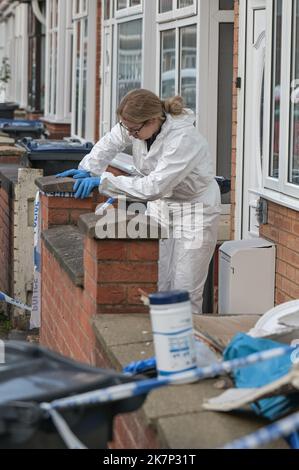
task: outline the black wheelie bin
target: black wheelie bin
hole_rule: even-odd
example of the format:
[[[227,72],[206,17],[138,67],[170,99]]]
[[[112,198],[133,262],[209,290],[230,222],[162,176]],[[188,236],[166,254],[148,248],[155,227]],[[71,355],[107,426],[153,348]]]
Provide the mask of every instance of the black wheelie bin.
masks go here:
[[[31,138],[23,138],[18,144],[27,151],[22,158],[22,166],[36,168],[44,170],[44,176],[50,176],[70,169],[77,168],[84,156],[90,152],[93,146],[91,142],[82,143],[76,139],[72,140],[35,140]]]
[[[0,118],[11,119],[15,118],[14,117],[14,111],[19,108],[19,105],[17,103],[13,102],[1,102],[0,105]]]

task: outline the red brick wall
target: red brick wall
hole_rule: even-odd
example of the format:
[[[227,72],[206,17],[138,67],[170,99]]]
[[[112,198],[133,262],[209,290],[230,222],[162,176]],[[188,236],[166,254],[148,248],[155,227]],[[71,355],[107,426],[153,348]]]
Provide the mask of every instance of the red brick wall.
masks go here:
[[[76,225],[80,216],[80,215],[95,211],[94,210],[98,203],[107,198],[102,198],[94,193],[93,197],[82,200],[78,200],[73,198],[49,197],[42,195],[41,198],[42,230],[48,229],[52,226],[61,225],[70,225],[68,224]]]
[[[105,313],[145,313],[149,310],[141,303],[138,287],[149,293],[157,291],[159,244],[158,240],[132,240],[128,239],[120,240],[96,240],[85,237],[84,245],[84,289],[76,287],[61,268],[58,262],[43,244],[42,249],[42,314],[41,343],[57,351],[86,362],[93,362],[93,355],[95,350],[94,337],[90,325],[90,319],[93,315]],[[53,226],[75,224],[81,214],[92,212],[102,197],[95,191],[92,197],[82,201],[71,198],[48,197],[42,194],[41,201],[42,231],[48,229]],[[81,325],[79,336],[76,340],[76,325]]]
[[[13,236],[12,211],[10,206],[9,195],[3,187],[0,187],[0,290],[8,294],[12,293],[11,292],[12,280],[12,270],[10,269],[11,263],[11,243]]]
[[[84,288],[76,287],[54,257],[42,242],[42,301],[41,344],[68,356],[84,362],[94,364],[95,340],[90,321],[92,316],[103,313],[144,313],[148,309],[141,303],[137,290],[139,286],[148,292],[153,292],[157,290],[158,263],[158,241],[126,241],[108,240],[98,241],[86,238],[84,253]]]
[[[41,344],[64,355],[85,363],[95,364],[95,338],[91,327],[90,320],[91,316],[95,314],[95,305],[87,292],[73,284],[69,277],[42,243],[42,326],[40,332],[40,340]]]
[[[276,280],[275,299],[276,305],[290,300],[299,298],[299,234],[299,213],[290,209],[278,205],[273,203],[268,203],[268,224],[260,226],[260,236],[275,242],[277,246],[276,273]]]
[[[124,240],[106,240],[98,241],[91,239],[85,239],[84,261],[85,275],[85,287],[88,292],[97,302],[97,314],[106,313],[141,313],[148,312],[148,308],[144,306],[140,300],[139,287],[149,293],[157,291],[159,246],[157,240],[142,240],[138,241]]]
[[[44,120],[43,121],[47,130],[49,134],[49,139],[55,140],[59,140],[64,138],[65,137],[70,137],[71,133],[71,125],[69,124],[61,124],[48,122]]]
[[[16,147],[8,145],[7,145],[0,146],[0,164],[19,164],[24,151],[16,148]]]
[[[238,57],[239,35],[239,0],[235,0],[235,13],[234,36],[234,55],[233,66],[234,70],[233,73],[233,110],[232,137],[232,156],[231,179],[231,201],[232,207],[231,212],[232,216],[231,223],[232,230],[231,231],[231,238],[234,239],[235,233],[235,221],[236,199],[235,184],[236,186],[236,147],[237,125],[237,117],[238,95],[238,91],[235,85],[235,82],[238,76]]]

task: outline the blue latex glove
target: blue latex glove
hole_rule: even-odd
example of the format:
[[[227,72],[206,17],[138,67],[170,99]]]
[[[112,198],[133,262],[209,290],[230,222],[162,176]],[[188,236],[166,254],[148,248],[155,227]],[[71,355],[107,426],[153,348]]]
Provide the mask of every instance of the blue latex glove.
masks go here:
[[[91,176],[90,173],[84,170],[72,169],[65,171],[56,175],[57,178],[62,177],[60,178],[67,177],[73,177],[74,179],[83,178],[87,178]]]
[[[88,197],[90,195],[94,188],[98,187],[101,183],[101,178],[99,177],[88,177],[86,178],[77,180],[74,186],[75,198],[79,198],[83,199]]]

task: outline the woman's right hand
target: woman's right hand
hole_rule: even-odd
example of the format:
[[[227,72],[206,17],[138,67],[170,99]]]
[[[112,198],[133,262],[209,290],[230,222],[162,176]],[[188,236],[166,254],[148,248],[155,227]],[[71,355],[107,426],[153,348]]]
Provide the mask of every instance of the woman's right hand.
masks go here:
[[[58,177],[56,178],[72,177],[75,179],[92,177],[90,176],[92,175],[88,172],[84,170],[72,169],[65,171],[54,176]]]

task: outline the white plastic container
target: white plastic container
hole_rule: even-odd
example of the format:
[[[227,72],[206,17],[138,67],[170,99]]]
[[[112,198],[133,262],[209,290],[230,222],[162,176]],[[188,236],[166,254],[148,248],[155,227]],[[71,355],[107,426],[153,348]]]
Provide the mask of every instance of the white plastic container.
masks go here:
[[[150,302],[150,311],[157,365],[157,369],[159,377],[164,377],[175,374],[196,369],[197,365],[195,342],[193,329],[191,303],[188,292],[184,291],[173,291],[171,292],[159,292],[149,296]]]

